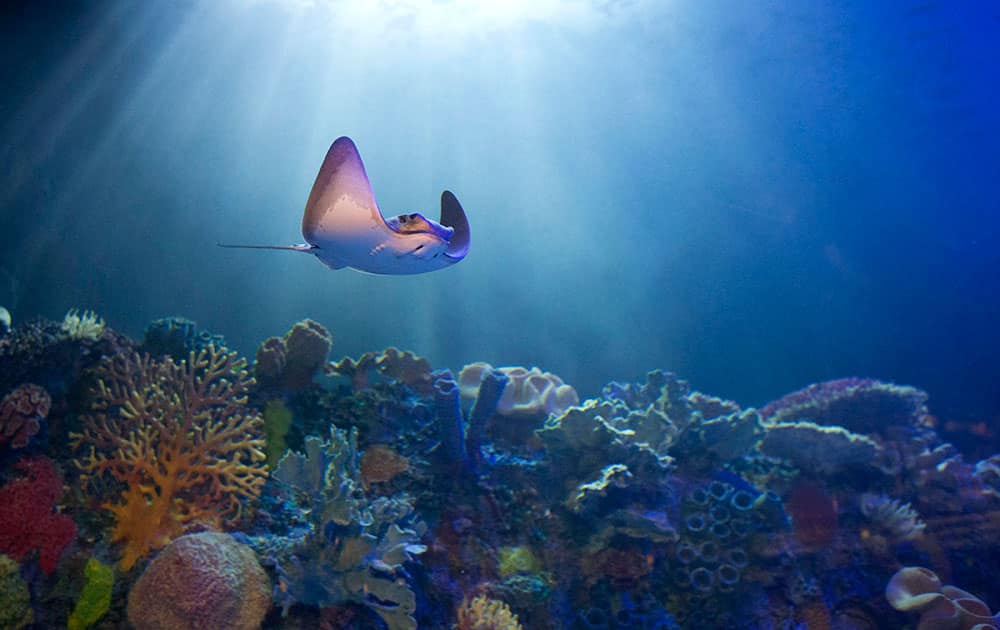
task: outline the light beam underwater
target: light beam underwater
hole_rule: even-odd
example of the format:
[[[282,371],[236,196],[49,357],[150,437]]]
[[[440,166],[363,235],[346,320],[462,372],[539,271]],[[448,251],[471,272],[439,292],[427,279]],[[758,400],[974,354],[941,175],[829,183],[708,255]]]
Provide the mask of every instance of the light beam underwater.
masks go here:
[[[455,195],[447,190],[442,193],[440,224],[418,213],[402,214],[385,220],[377,205],[358,150],[350,138],[343,136],[333,142],[317,176],[306,205],[302,225],[302,232],[306,243],[286,246],[274,245],[232,245],[219,243],[220,247],[300,251],[311,253],[333,270],[349,267],[368,273],[394,275],[418,274],[441,269],[461,261],[469,251],[470,231],[467,218]]]

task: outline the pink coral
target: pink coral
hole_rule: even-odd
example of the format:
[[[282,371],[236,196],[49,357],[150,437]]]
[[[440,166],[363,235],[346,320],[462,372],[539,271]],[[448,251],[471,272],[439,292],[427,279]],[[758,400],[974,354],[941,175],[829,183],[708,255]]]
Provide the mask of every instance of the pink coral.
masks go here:
[[[921,567],[902,567],[890,580],[886,588],[886,597],[891,606],[900,611],[920,613],[919,629],[930,630],[936,629],[977,630],[996,629],[1000,621],[996,616],[991,615],[989,607],[977,597],[957,587],[942,584],[940,578],[931,570]]]
[[[21,460],[14,468],[25,475],[0,488],[0,542],[0,551],[19,562],[35,549],[39,550],[39,565],[46,574],[54,570],[62,551],[76,536],[76,525],[70,517],[53,511],[53,507],[63,488],[62,480],[52,461],[44,457]]]
[[[0,445],[7,441],[12,448],[24,448],[40,428],[40,421],[46,418],[51,408],[51,399],[45,389],[37,385],[31,384],[23,384],[5,396],[0,403]]]
[[[184,535],[172,542],[151,562],[129,593],[127,612],[129,621],[139,630],[172,629],[252,630],[260,627],[271,603],[271,583],[252,550],[226,534],[209,532]]]

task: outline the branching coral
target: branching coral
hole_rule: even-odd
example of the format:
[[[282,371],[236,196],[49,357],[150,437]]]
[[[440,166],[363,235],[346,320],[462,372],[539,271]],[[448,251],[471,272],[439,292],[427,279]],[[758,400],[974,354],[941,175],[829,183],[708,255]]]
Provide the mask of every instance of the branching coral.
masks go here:
[[[112,540],[126,543],[120,565],[126,570],[153,549],[159,548],[197,522],[216,527],[239,518],[244,500],[257,497],[267,474],[261,418],[245,406],[247,391],[252,382],[245,369],[246,361],[211,345],[178,364],[168,357],[162,362],[145,355],[116,356],[104,361],[97,371],[99,378],[90,414],[85,415],[83,433],[71,434],[72,447],[83,454],[75,461],[86,479],[110,478],[125,485],[118,500],[103,505],[117,517]]]

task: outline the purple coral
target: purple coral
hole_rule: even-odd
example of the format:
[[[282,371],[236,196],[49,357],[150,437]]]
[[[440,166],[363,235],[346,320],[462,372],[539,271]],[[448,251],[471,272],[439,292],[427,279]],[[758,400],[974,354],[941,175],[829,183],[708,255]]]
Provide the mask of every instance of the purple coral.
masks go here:
[[[857,433],[877,433],[890,426],[916,426],[927,413],[926,405],[927,393],[913,387],[893,384],[871,379],[845,378],[818,383],[789,394],[764,406],[760,411],[762,418],[774,423],[808,420],[823,426],[840,426]]]
[[[238,542],[226,533],[203,532],[180,537],[167,546],[149,565],[130,592],[128,600],[128,619],[138,630],[162,628],[192,629],[205,628],[224,630],[250,630],[259,628],[271,604],[271,582],[252,549]]]

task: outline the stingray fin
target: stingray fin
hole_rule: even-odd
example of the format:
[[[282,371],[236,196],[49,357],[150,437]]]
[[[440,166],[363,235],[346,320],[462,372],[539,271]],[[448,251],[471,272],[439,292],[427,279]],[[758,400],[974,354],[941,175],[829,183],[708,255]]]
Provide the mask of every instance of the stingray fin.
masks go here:
[[[457,261],[465,257],[469,249],[471,241],[471,235],[468,220],[462,207],[452,191],[444,190],[441,197],[441,211],[440,224],[454,229],[445,255]]]
[[[342,136],[331,144],[311,191],[303,214],[302,233],[306,240],[311,243],[323,240],[324,236],[331,232],[340,232],[346,227],[365,225],[388,229],[375,200],[362,160],[355,144],[349,137]]]

